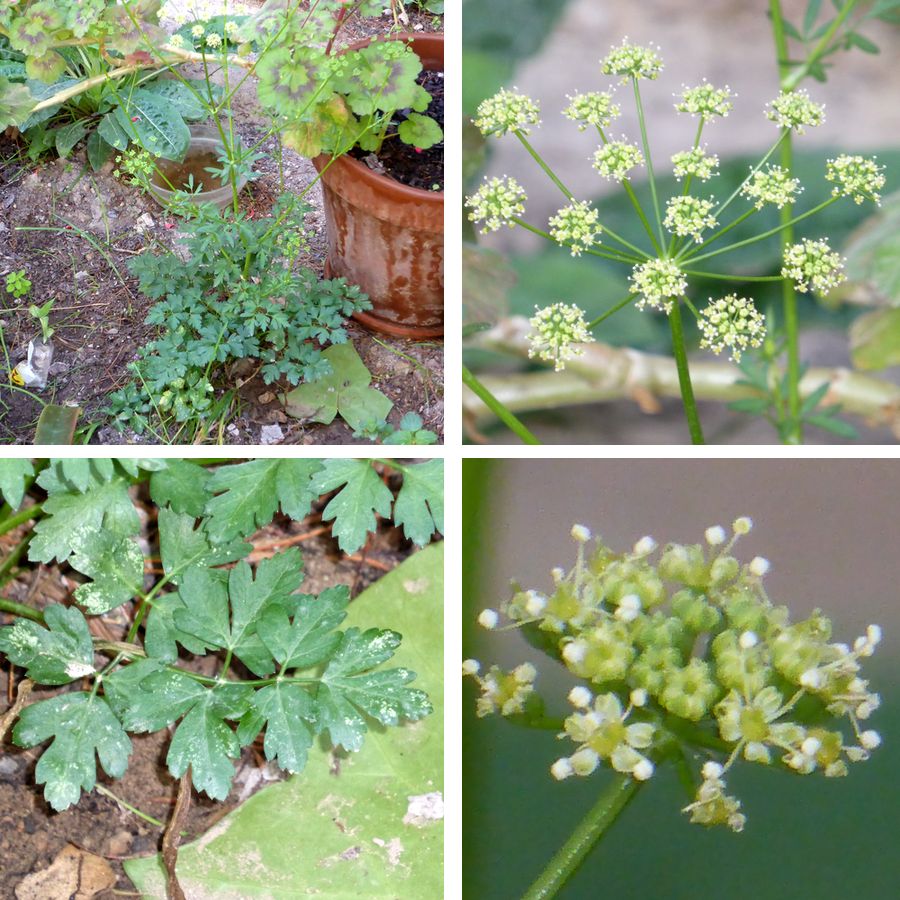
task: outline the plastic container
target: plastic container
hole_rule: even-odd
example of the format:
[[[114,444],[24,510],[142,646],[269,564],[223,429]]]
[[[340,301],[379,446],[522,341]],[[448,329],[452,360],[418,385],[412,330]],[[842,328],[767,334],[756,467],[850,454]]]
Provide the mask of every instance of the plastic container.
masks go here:
[[[218,159],[224,148],[216,127],[209,125],[190,125],[191,142],[182,162],[159,159],[156,167],[175,188],[186,186],[189,174],[193,173],[195,186],[202,181],[205,188],[208,183],[219,185],[211,190],[204,190],[191,197],[189,201],[197,205],[211,203],[221,209],[231,204],[233,199],[231,184],[225,183],[203,170],[208,166],[219,167]],[[165,181],[158,173],[151,177],[150,195],[162,206],[167,206],[175,198],[175,192],[168,188]],[[246,186],[246,179],[241,177],[238,181],[238,192]]]

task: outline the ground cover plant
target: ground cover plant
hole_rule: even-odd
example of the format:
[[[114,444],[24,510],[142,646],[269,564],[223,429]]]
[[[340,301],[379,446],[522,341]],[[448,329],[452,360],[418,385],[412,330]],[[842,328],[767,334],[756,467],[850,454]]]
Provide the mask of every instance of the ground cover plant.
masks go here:
[[[339,279],[325,281],[310,261],[310,245],[322,240],[308,226],[315,207],[309,203],[319,177],[313,174],[295,188],[285,182],[285,154],[338,156],[355,147],[375,154],[384,143],[412,142],[422,150],[443,139],[440,127],[425,114],[431,96],[417,81],[422,64],[403,41],[381,40],[359,49],[341,48],[351,22],[378,16],[376,28],[390,35],[393,26],[378,3],[318,1],[309,7],[297,2],[231,9],[229,5],[198,4],[196,13],[180,6],[170,14],[156,2],[106,3],[67,13],[48,10],[41,2],[22,4],[3,13],[0,23],[5,124],[16,128],[33,158],[52,148],[62,157],[83,144],[86,161],[102,175],[111,164],[122,185],[160,200],[173,239],[151,242],[146,252],[118,267],[109,252],[110,223],[103,210],[104,242],[63,221],[58,230],[75,231],[107,259],[122,286],[130,292],[126,271],[138,276],[137,302],[157,301],[146,320],[150,336],[129,368],[132,378],[111,395],[89,435],[107,423],[130,439],[165,441],[223,440],[240,408],[239,388],[251,377],[263,384],[262,394],[282,399],[281,389],[333,373],[324,348],[354,338],[344,322],[368,304],[359,290]],[[387,438],[394,430],[383,407],[350,426],[358,439]],[[239,102],[252,90],[260,126],[250,139],[243,136]],[[277,190],[257,186],[267,166],[277,174]],[[215,149],[204,156],[191,148],[203,134]],[[34,395],[44,385],[27,379],[13,388]],[[181,271],[181,282],[164,291],[164,274]],[[275,439],[287,417],[282,403],[279,420],[270,424]],[[223,196],[208,203],[213,189]],[[396,409],[395,422],[409,409]]]
[[[349,613],[350,589],[338,584],[313,593],[303,593],[304,563],[299,546],[283,539],[272,554],[247,562],[255,548],[247,541],[277,515],[300,522],[327,495],[320,514],[343,553],[354,554],[366,545],[379,516],[391,519],[415,545],[426,546],[443,526],[442,462],[372,464],[369,460],[262,460],[214,465],[183,461],[83,459],[0,461],[0,487],[5,503],[0,533],[18,535],[2,563],[4,583],[40,562],[71,570],[77,585],[65,601],[39,605],[0,598],[0,611],[13,622],[0,630],[0,654],[20,671],[18,700],[2,718],[2,734],[20,747],[44,747],[33,776],[50,807],[59,812],[81,802],[84,792],[107,789],[96,762],[112,780],[126,776],[134,735],[170,730],[165,766],[181,786],[174,821],[194,790],[220,802],[230,794],[240,750],[258,743],[266,760],[286,773],[302,773],[309,758],[328,769],[317,745],[324,741],[333,758],[361,751],[372,722],[395,727],[430,716],[432,704],[409,667],[384,667],[401,645],[402,635],[385,627],[339,628]],[[175,822],[161,845],[171,891],[175,891],[174,860],[181,824]],[[145,507],[153,515],[153,534],[141,527]],[[112,638],[102,623],[121,623],[121,633]],[[420,574],[433,581],[435,558]]]
[[[879,205],[884,191],[891,190],[890,168],[874,155],[843,152],[826,155],[814,168],[799,157],[803,133],[822,124],[827,111],[804,84],[829,79],[844,50],[878,51],[859,29],[872,20],[894,21],[898,7],[893,3],[809,2],[801,22],[788,22],[779,2],[758,5],[770,18],[780,90],[763,109],[749,111],[726,85],[711,84],[698,70],[694,84],[673,88],[675,115],[694,120],[693,141],[665,162],[652,152],[651,136],[666,126],[646,116],[641,86],[666,79],[664,54],[655,46],[622,40],[600,58],[598,83],[560,103],[564,125],[548,103],[506,86],[478,104],[473,117],[474,130],[489,147],[496,139],[517,140],[541,177],[549,179],[564,202],[545,224],[529,217],[527,187],[514,177],[493,175],[474,185],[466,203],[469,221],[483,234],[519,227],[567,251],[574,267],[591,257],[609,263],[597,285],[624,285],[624,296],[603,297],[599,312],[587,314],[581,298],[548,298],[525,320],[495,321],[509,277],[490,255],[470,248],[469,335],[473,348],[539,360],[561,374],[482,378],[464,367],[470,412],[489,410],[525,442],[537,441],[514,412],[580,402],[578,383],[585,384],[584,399],[614,397],[617,385],[652,410],[654,394],[678,391],[692,443],[705,442],[695,389],[699,382],[703,398],[730,401],[730,410],[767,420],[777,440],[794,444],[823,431],[844,439],[856,437],[856,429],[838,414],[848,409],[895,423],[896,388],[872,376],[812,370],[800,357],[800,300],[847,295],[845,260],[829,235],[843,203],[851,218],[862,205]],[[598,176],[619,186],[621,195],[599,204],[574,196],[564,177],[545,161],[534,142],[534,131],[545,128],[576,128],[597,136],[591,164]],[[633,309],[665,315],[671,354],[669,360],[597,343],[617,343],[614,316]],[[730,166],[715,153],[716,133],[753,112],[773,130],[773,141],[762,155]],[[895,316],[881,314],[853,333],[854,356],[861,369],[880,369],[896,362]],[[728,357],[733,365],[688,362],[688,345],[696,340],[697,349]],[[758,267],[765,241],[780,248],[775,272]],[[636,133],[619,137],[617,121],[626,108],[634,113]],[[643,333],[633,316],[623,335]],[[477,167],[479,144],[473,133],[471,155]]]

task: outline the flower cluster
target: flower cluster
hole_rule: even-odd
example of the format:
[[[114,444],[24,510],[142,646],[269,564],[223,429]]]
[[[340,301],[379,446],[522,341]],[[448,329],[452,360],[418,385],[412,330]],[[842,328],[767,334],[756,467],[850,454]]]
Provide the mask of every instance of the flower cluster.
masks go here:
[[[556,371],[563,371],[568,360],[583,355],[584,349],[577,345],[591,342],[595,340],[588,330],[583,311],[578,306],[559,302],[538,310],[529,322],[533,330],[526,338],[530,345],[529,357],[554,363]]]
[[[796,198],[802,190],[799,179],[793,178],[788,171],[778,166],[768,165],[765,171],[759,170],[755,171],[741,189],[742,195],[753,201],[756,209],[762,209],[765,204],[771,204],[780,209],[785,205],[793,204]]]
[[[205,37],[205,45],[212,49],[218,49],[222,44],[222,38],[218,33],[212,32]]]
[[[640,149],[635,145],[622,140],[619,141],[610,141],[599,148],[593,155],[593,167],[604,177],[612,180],[621,181],[625,180],[632,169],[643,165],[644,159]]]
[[[613,102],[613,95],[608,92],[591,92],[578,94],[568,97],[570,105],[563,111],[563,115],[579,124],[579,130],[583,131],[589,126],[600,128],[607,128],[612,121],[621,115],[621,108]]]
[[[630,78],[656,80],[663,69],[663,63],[659,53],[659,48],[645,47],[629,43],[626,37],[620,46],[612,48],[605,58],[601,62],[601,71],[607,75],[621,76],[622,83],[626,83]]]
[[[471,211],[468,216],[469,221],[480,223],[483,232],[498,231],[502,226],[515,227],[514,219],[520,216],[524,213],[527,196],[524,189],[511,177],[502,178],[494,177],[485,180],[473,196],[466,199],[466,205]]]
[[[821,125],[825,121],[824,105],[814,102],[805,90],[798,90],[789,92],[781,92],[777,98],[769,103],[766,112],[768,118],[783,128],[796,130],[797,134],[803,134],[805,126],[814,127]]]
[[[701,348],[708,349],[717,354],[721,353],[726,347],[730,349],[730,358],[735,362],[740,362],[744,350],[761,346],[766,334],[765,320],[755,307],[752,300],[731,294],[716,300],[710,299],[709,304],[701,312],[698,326],[701,332]]]
[[[782,276],[794,280],[797,290],[804,293],[813,290],[824,295],[846,279],[843,269],[843,259],[837,252],[832,251],[826,240],[805,239],[801,242],[791,245],[785,249]]]
[[[585,201],[573,201],[571,204],[561,209],[549,221],[550,234],[559,244],[571,247],[571,256],[579,256],[584,250],[588,250],[597,243],[601,228],[598,222],[599,213]]]
[[[702,181],[706,181],[710,179],[719,165],[719,157],[714,154],[707,154],[703,148],[697,147],[690,150],[678,152],[671,157],[675,177],[681,179],[688,177],[695,177]]]
[[[477,109],[474,124],[486,138],[492,135],[501,137],[509,132],[518,132],[528,135],[531,125],[540,125],[540,111],[539,104],[529,97],[514,90],[504,89],[481,102]]]
[[[731,98],[733,96],[728,85],[724,88],[716,88],[705,80],[699,85],[692,88],[685,87],[680,96],[680,100],[674,105],[677,111],[695,116],[705,121],[717,117],[727,117],[733,106]]]
[[[706,529],[703,544],[670,543],[659,551],[655,539],[643,536],[629,552],[616,552],[580,524],[571,529],[578,548],[573,569],[554,569],[551,593],[518,589],[500,610],[514,626],[530,630],[532,644],[542,646],[579,680],[567,696],[574,711],[563,720],[560,738],[573,741],[573,752],[554,761],[549,770],[555,779],[590,775],[603,763],[640,781],[651,778],[657,766],[676,752],[686,761],[700,755],[702,783],[685,811],[693,822],[742,830],[746,821],[739,800],[726,792],[725,774],[740,760],[767,766],[778,762],[800,776],[819,772],[828,778],[847,775],[849,763],[864,761],[881,742],[879,732],[860,726],[879,707],[880,699],[861,674],[861,660],[871,656],[881,640],[881,629],[872,624],[852,645],[831,641],[831,622],[819,612],[792,624],[786,607],[773,605],[762,583],[771,565],[761,556],[743,564],[732,552],[738,539],[753,528],[749,517],[735,519],[729,532],[718,524]],[[522,713],[529,698],[541,709],[542,699],[534,691],[536,668],[527,663],[506,673],[494,667],[481,679],[479,662],[467,659],[462,669],[479,682],[478,715]],[[478,619],[488,627],[496,627],[502,613],[487,609]]]
[[[878,165],[874,158],[843,154],[835,159],[827,161],[826,179],[835,184],[833,195],[851,197],[858,205],[868,198],[877,203],[882,199],[880,192],[884,187],[886,179],[883,173],[883,167]]]
[[[668,201],[664,221],[665,228],[679,236],[690,236],[698,243],[702,241],[702,231],[707,228],[714,228],[718,222],[712,212],[714,204],[709,200],[687,195],[674,197]]]
[[[667,259],[657,258],[635,266],[629,278],[634,292],[641,296],[636,305],[640,310],[647,306],[667,313],[671,312],[673,299],[683,297],[687,289],[687,278],[675,262]]]

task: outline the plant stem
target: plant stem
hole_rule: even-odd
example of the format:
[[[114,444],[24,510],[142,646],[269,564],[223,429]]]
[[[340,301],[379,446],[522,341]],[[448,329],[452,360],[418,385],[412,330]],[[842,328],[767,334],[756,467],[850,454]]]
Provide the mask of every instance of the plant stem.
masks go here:
[[[34,518],[39,518],[42,514],[42,504],[35,504],[21,510],[17,513],[0,522],[0,535],[5,534],[28,521]]]
[[[640,787],[640,783],[626,775],[618,775],[608,786],[591,809],[578,825],[565,843],[523,896],[523,900],[546,900],[555,896],[571,877],[624,809]]]
[[[858,0],[847,0],[804,63],[792,71],[786,66],[787,48],[779,0],[770,0],[774,35],[780,58],[782,88],[787,91],[792,91],[808,76],[812,67],[824,55],[837,32],[858,4]]]
[[[689,270],[685,269],[681,271],[686,275],[718,280],[737,282],[741,283],[746,282],[779,282],[783,280],[782,276],[756,276],[734,275],[719,273],[712,273],[703,271]]]
[[[21,618],[26,618],[42,624],[44,623],[44,616],[40,611],[4,598],[0,598],[0,612],[6,612]]]
[[[642,262],[642,258],[635,257],[616,251],[603,251],[587,249],[583,252],[599,257],[631,264]],[[549,233],[517,217],[513,217],[512,221],[518,226],[547,240],[554,244],[559,244]]]
[[[574,196],[555,174],[550,167],[536,151],[523,133],[515,129],[514,133],[528,152],[554,184],[563,194],[569,201],[574,201]]]
[[[634,292],[630,292],[625,298],[593,320],[587,325],[587,329],[591,331],[609,317],[629,304],[635,296]]]
[[[754,207],[753,207],[734,220],[729,224],[714,233],[701,244],[693,249],[693,254],[709,246],[734,228],[738,226],[758,210]],[[681,259],[689,259],[692,253],[683,251],[678,258]]]
[[[684,339],[680,308],[680,301],[676,300],[668,317],[672,336],[673,348],[682,400],[691,438],[693,444],[701,444],[705,443],[693,392]]]
[[[541,441],[530,432],[522,422],[488,391],[467,367],[462,366],[462,375],[464,384],[472,390],[492,412],[526,444],[533,445],[540,445]]]
[[[789,129],[784,129],[776,142],[770,148],[755,167],[753,167],[747,176],[728,198],[713,213],[714,217],[719,217],[724,210],[729,206],[740,193],[743,188],[771,157],[789,134]]]
[[[659,236],[659,246],[665,246],[665,240],[655,179],[643,106],[637,78],[632,77],[636,106],[640,127],[644,154],[648,175],[652,200]]]

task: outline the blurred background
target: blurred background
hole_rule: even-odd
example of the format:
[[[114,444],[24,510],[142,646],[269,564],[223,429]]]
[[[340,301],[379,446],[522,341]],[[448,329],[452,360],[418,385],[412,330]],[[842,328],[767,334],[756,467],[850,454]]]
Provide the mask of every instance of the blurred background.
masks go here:
[[[721,174],[704,188],[723,200],[777,138],[777,128],[764,117],[764,105],[778,93],[778,76],[766,0],[714,0],[701,4],[679,0],[464,0],[464,58],[465,175],[469,194],[485,176],[513,175],[528,192],[526,219],[542,228],[562,203],[560,195],[514,138],[484,141],[470,123],[479,102],[503,86],[513,86],[541,101],[543,124],[531,134],[532,143],[577,197],[598,202],[602,220],[631,240],[643,238],[630,205],[618,185],[600,178],[589,163],[597,139],[560,115],[569,93],[608,89],[613,81],[600,73],[598,60],[623,39],[660,45],[666,68],[658,80],[641,84],[656,172],[672,172],[668,157],[692,144],[697,121],[674,112],[673,94],[706,78],[715,85],[728,85],[738,94],[730,117],[708,124],[702,140],[721,159]],[[823,178],[825,160],[839,151],[875,153],[888,168],[887,196],[900,185],[900,105],[889,100],[900,95],[900,5],[864,0],[850,20],[860,20],[854,47],[828,57],[827,82],[804,81],[813,99],[826,104],[826,124],[796,138],[797,173],[806,188],[797,207],[798,213],[826,199],[831,186]],[[875,206],[841,202],[798,226],[798,237],[827,237],[851,259],[853,285],[827,303],[803,297],[801,355],[811,365],[855,367],[900,384],[900,257],[896,237],[900,207],[879,219],[889,246],[877,267],[853,249],[861,224],[871,227]],[[519,228],[481,237],[468,225],[465,239],[479,246],[466,249],[466,304],[470,323],[513,314],[526,315],[554,300],[579,303],[592,319],[627,293],[627,269],[591,256],[573,260],[568,253]],[[531,414],[525,421],[543,441],[555,443],[658,443],[685,440],[680,401],[663,401],[659,415],[647,416],[631,400]],[[666,318],[631,308],[612,316],[597,333],[598,340],[655,353],[671,354]],[[778,440],[766,422],[731,412],[721,403],[705,403],[700,411],[712,441],[731,443],[774,443]],[[716,260],[730,274],[773,274],[781,267],[777,237]],[[810,35],[835,14],[831,0],[783,0],[784,16],[802,32],[810,12]],[[466,356],[475,373],[522,371],[522,365],[472,348]],[[625,114],[609,128],[613,137],[638,135],[630,91],[620,87],[617,98]],[[777,212],[768,209],[734,231],[736,241],[777,225]],[[884,318],[875,347],[871,331],[852,337],[849,330],[861,316],[875,311]],[[778,302],[779,284],[743,286],[765,311]],[[896,441],[889,428],[867,428],[860,429],[867,442]],[[723,282],[695,282],[697,298],[725,293]],[[821,443],[848,439],[811,430],[807,441]],[[485,437],[508,442],[508,431],[485,429]],[[791,53],[800,58],[804,44],[793,41]],[[639,196],[647,198],[646,184],[636,184]],[[670,180],[660,189],[664,198],[673,185]],[[881,9],[885,18],[862,18]],[[712,354],[700,353],[696,359],[713,360]],[[742,292],[740,283],[724,287]]]
[[[747,763],[737,765],[729,781],[749,817],[743,834],[691,825],[680,811],[687,800],[673,773],[662,768],[631,804],[560,896],[568,900],[594,897],[735,900],[891,900],[900,894],[900,785],[896,776],[900,757],[900,558],[897,553],[900,460],[535,460],[464,461],[464,656],[507,667],[529,660],[539,669],[538,685],[550,715],[564,714],[566,693],[575,682],[565,669],[531,648],[516,632],[489,633],[475,626],[476,613],[507,598],[511,577],[527,588],[548,591],[552,566],[572,566],[575,550],[568,532],[574,522],[584,523],[614,548],[628,548],[645,533],[660,541],[701,541],[706,527],[749,514],[756,527],[738,543],[738,558],[767,557],[773,565],[765,583],[774,602],[787,604],[798,619],[820,606],[834,621],[834,639],[851,641],[872,622],[882,625],[886,637],[864,670],[884,702],[869,724],[881,732],[883,744],[867,763],[852,765],[848,778],[799,777]],[[464,896],[488,900],[519,897],[595,801],[606,783],[606,773],[556,783],[547,770],[562,751],[554,734],[517,727],[497,717],[475,718],[476,685],[466,678],[463,698]]]

